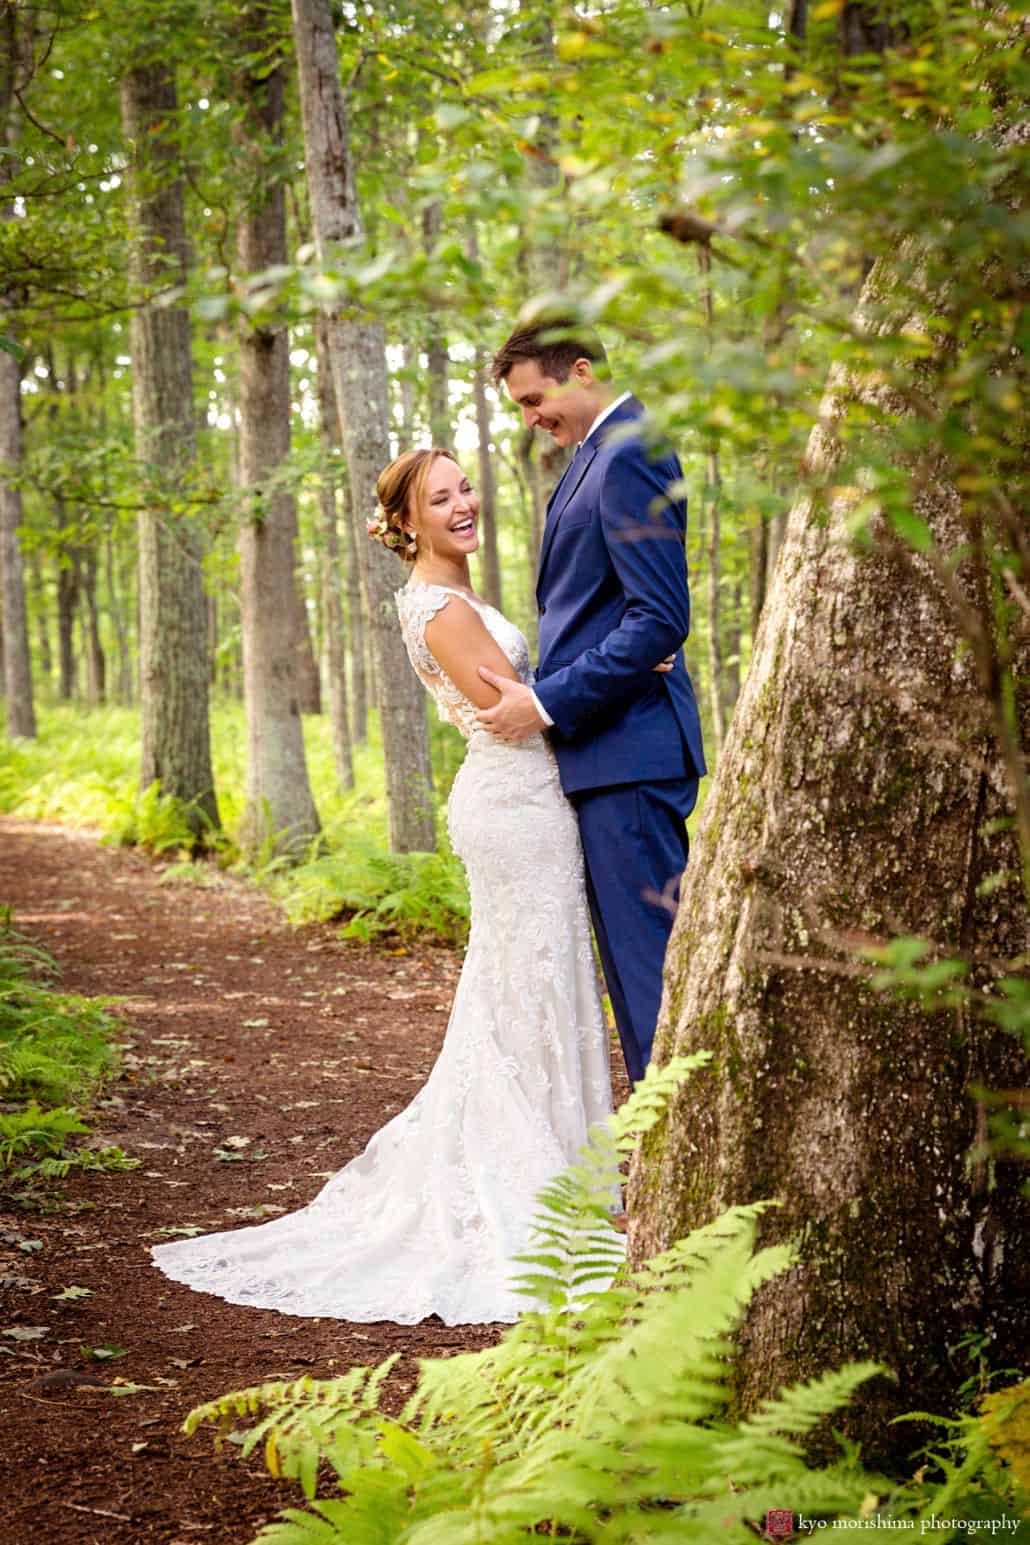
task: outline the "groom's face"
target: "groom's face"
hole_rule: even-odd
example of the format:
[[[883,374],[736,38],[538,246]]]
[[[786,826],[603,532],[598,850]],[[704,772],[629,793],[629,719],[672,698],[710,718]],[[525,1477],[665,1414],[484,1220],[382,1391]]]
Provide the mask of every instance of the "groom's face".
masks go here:
[[[538,360],[520,359],[515,362],[504,380],[512,400],[519,406],[525,427],[540,429],[548,433],[559,446],[571,446],[580,441],[596,415],[595,393],[596,383],[588,360],[578,360],[573,366],[566,381],[560,381],[542,372]]]

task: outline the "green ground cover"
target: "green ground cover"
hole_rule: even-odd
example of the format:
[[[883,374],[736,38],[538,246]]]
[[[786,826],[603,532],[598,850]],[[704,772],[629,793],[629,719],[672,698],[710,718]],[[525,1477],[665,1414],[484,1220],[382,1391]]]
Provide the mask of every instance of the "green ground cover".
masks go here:
[[[89,1136],[88,1113],[106,1078],[118,1068],[116,1037],[122,1028],[109,1011],[112,1000],[91,999],[55,992],[51,984],[56,968],[53,959],[13,928],[9,911],[0,911],[0,1170],[7,1179],[22,1183],[66,1173],[70,1167],[123,1168],[133,1165],[118,1149],[70,1146],[72,1139]]]

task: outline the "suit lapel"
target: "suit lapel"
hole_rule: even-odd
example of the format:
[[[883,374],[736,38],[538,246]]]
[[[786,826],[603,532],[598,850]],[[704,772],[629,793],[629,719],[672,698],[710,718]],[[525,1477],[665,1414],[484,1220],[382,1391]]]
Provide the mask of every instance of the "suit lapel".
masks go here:
[[[542,576],[545,565],[561,515],[576,491],[597,452],[598,444],[592,440],[582,444],[554,493],[548,510],[537,576]]]

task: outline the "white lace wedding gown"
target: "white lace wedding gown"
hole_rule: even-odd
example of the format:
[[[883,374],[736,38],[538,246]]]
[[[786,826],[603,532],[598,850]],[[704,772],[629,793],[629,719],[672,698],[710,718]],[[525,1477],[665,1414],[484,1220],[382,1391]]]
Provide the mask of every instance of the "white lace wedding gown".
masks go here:
[[[469,744],[448,803],[448,832],[469,876],[472,920],[469,943],[441,1053],[422,1091],[299,1211],[263,1224],[153,1246],[152,1259],[168,1277],[233,1303],[360,1322],[386,1320],[409,1325],[435,1313],[447,1324],[513,1322],[529,1303],[511,1290],[512,1258],[529,1247],[535,1196],[541,1187],[574,1160],[590,1126],[612,1109],[608,1047],[588,926],[582,859],[576,819],[561,790],[553,752],[541,735],[510,746],[477,726],[475,707],[442,671],[425,643],[425,624],[459,592],[411,582],[397,594],[402,631],[411,661],[445,720],[457,726]],[[476,601],[479,616],[524,681],[530,679],[527,641],[496,609]]]

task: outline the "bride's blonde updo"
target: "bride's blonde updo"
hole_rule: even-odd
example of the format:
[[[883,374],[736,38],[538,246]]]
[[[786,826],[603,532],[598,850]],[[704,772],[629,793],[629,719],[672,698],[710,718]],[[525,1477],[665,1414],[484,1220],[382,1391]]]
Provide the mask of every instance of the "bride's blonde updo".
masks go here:
[[[380,474],[377,481],[378,505],[374,516],[366,521],[368,536],[394,551],[406,562],[414,562],[417,555],[417,538],[405,529],[421,508],[431,467],[441,456],[456,461],[453,451],[442,447],[412,449],[395,458]]]

